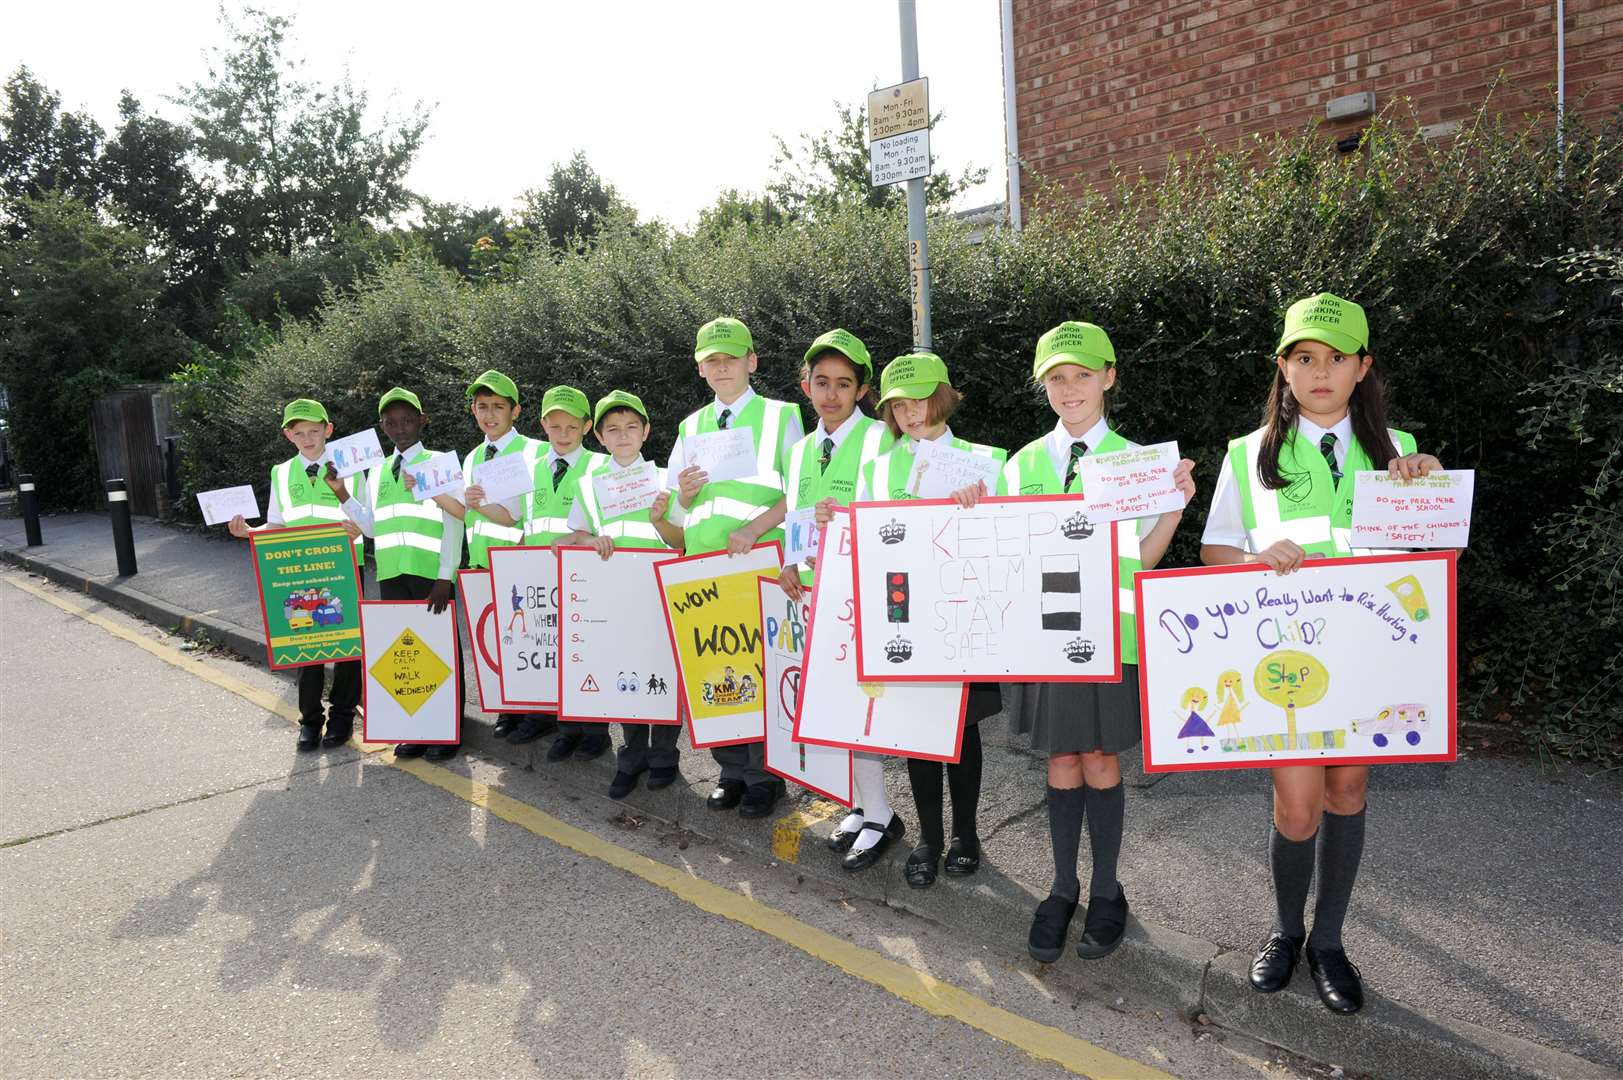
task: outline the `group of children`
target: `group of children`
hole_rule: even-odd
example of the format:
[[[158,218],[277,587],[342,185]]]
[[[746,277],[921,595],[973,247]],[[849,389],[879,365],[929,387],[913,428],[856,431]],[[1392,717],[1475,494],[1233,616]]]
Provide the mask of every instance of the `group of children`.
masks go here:
[[[286,406],[282,430],[298,453],[273,469],[267,527],[338,521],[374,541],[381,596],[422,601],[438,612],[451,602],[465,534],[468,566],[487,567],[489,548],[500,545],[592,545],[606,559],[618,548],[668,548],[688,554],[741,553],[780,536],[786,512],[813,508],[819,525],[852,501],[904,499],[917,441],[939,441],[1002,464],[995,492],[981,483],[953,494],[964,507],[990,495],[1081,494],[1083,457],[1135,447],[1108,424],[1111,402],[1120,391],[1118,359],[1106,330],[1086,322],[1064,322],[1038,339],[1030,379],[1057,417],[1054,427],[1013,454],[958,438],[948,424],[962,400],[941,357],[923,350],[897,357],[877,376],[864,342],[842,328],[821,335],[804,353],[799,382],[818,419],[808,434],[795,404],[763,398],[750,387],[759,362],[748,329],[737,319],[719,318],[699,329],[693,359],[714,397],[680,424],[682,436],[742,427],[752,432],[759,470],[751,477],[715,483],[675,445],[652,507],[605,521],[593,494],[593,475],[638,464],[652,424],[639,397],[613,390],[593,404],[575,387],[554,386],[541,398],[542,441],[519,435],[520,391],[507,375],[487,370],[466,389],[483,440],[464,460],[465,494],[417,501],[400,466],[427,458],[420,436],[428,421],[413,393],[397,387],[381,397],[378,415],[395,451],[350,489],[319,465],[332,428],[320,404],[303,398]],[[1082,895],[1078,864],[1084,823],[1092,849],[1086,913],[1076,952],[1085,959],[1106,956],[1122,941],[1130,905],[1117,873],[1125,805],[1118,758],[1140,740],[1133,575],[1160,562],[1183,516],[1178,511],[1116,524],[1123,674],[1120,683],[971,684],[960,759],[950,764],[909,758],[906,766],[920,832],[903,870],[914,888],[977,872],[982,856],[976,823],[983,764],[978,721],[1001,711],[1047,760],[1047,803],[1054,864],[1053,886],[1034,914],[1027,947],[1039,962],[1058,961]],[[1261,429],[1233,441],[1223,460],[1200,554],[1206,564],[1256,562],[1287,575],[1311,557],[1348,554],[1354,478],[1359,469],[1383,468],[1407,480],[1442,467],[1404,432],[1387,429],[1380,371],[1374,364],[1364,311],[1356,304],[1323,292],[1290,306],[1275,354],[1275,373]],[[1355,1012],[1363,1002],[1361,978],[1342,947],[1341,928],[1363,848],[1367,765],[1275,767],[1270,859],[1276,902],[1275,922],[1251,969],[1252,986],[1265,994],[1286,986],[1304,949],[1320,1000],[1335,1012]],[[850,872],[871,867],[907,828],[886,797],[883,756],[856,753],[853,761],[854,807],[827,839]],[[348,740],[360,686],[359,661],[337,663],[323,718],[321,667],[300,670],[301,751]],[[765,770],[760,742],[711,750],[722,770],[707,805],[754,818],[770,814],[785,786]],[[649,789],[665,788],[678,776],[677,726],[625,725],[610,797],[624,798],[646,772]],[[546,760],[598,757],[612,746],[606,724],[563,723],[542,714],[503,714],[494,731],[513,744],[557,731]],[[478,482],[480,465],[511,453],[523,455],[535,474],[534,492],[503,502],[487,502]],[[798,600],[816,580],[810,561],[781,570],[783,591]],[[1193,461],[1182,460],[1173,477],[1186,505],[1194,497]],[[457,747],[401,745],[397,755],[449,758]],[[1306,897],[1316,871],[1319,881],[1312,934],[1304,929]],[[946,831],[943,779],[952,803],[951,834]],[[255,529],[237,517],[230,530],[241,537]],[[606,452],[584,449],[592,431]]]

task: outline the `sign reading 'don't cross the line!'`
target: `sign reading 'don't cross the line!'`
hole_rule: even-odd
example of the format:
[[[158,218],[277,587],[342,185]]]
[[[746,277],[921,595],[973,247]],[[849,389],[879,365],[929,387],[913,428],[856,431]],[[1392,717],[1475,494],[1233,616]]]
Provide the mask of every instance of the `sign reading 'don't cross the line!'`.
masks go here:
[[[359,580],[351,543],[341,524],[334,523],[260,531],[249,536],[262,607],[270,667],[278,669],[319,664],[361,657],[362,645]]]

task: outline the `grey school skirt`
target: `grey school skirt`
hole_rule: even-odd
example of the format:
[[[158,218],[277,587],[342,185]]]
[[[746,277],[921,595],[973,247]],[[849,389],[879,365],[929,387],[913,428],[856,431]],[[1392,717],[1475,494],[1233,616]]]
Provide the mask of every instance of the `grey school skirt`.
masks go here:
[[[1123,679],[1118,683],[1048,683],[1004,684],[1004,705],[1011,732],[1030,735],[1032,750],[1046,754],[1096,751],[1119,753],[1137,746],[1141,740],[1141,729],[1137,665],[1122,664]]]

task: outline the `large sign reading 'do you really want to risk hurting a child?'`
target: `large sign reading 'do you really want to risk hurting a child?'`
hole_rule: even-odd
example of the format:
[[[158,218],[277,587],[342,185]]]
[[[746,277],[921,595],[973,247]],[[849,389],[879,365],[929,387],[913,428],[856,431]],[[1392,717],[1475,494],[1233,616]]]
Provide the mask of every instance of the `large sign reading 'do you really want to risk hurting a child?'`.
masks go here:
[[[1283,576],[1259,564],[1155,571],[1136,574],[1144,764],[1146,772],[1223,768],[1450,761],[1455,758],[1455,552],[1437,552],[1307,560],[1300,570]]]
[[[264,621],[269,667],[281,669],[359,658],[362,654],[360,588],[350,540],[340,524],[320,524],[256,532],[249,537]]]
[[[1120,681],[1119,604],[1115,528],[1091,519],[1078,495],[985,498],[971,510],[948,499],[854,504],[852,529],[858,672],[864,682],[967,680],[1002,681]]]
[[[690,727],[690,739],[695,748],[763,741],[766,733],[762,699],[765,670],[757,579],[762,574],[780,570],[780,545],[768,542],[735,557],[722,552],[667,559],[655,565],[666,627],[677,663]]]

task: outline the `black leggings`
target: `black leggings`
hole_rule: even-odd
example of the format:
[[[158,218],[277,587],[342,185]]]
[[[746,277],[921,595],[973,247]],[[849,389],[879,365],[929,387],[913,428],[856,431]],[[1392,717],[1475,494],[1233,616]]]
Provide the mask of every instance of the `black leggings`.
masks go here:
[[[946,783],[952,798],[953,834],[967,841],[977,838],[976,817],[982,777],[982,744],[977,722],[965,726],[960,761],[945,765]],[[908,775],[919,818],[921,841],[939,851],[945,848],[943,813],[942,762],[908,758]]]

